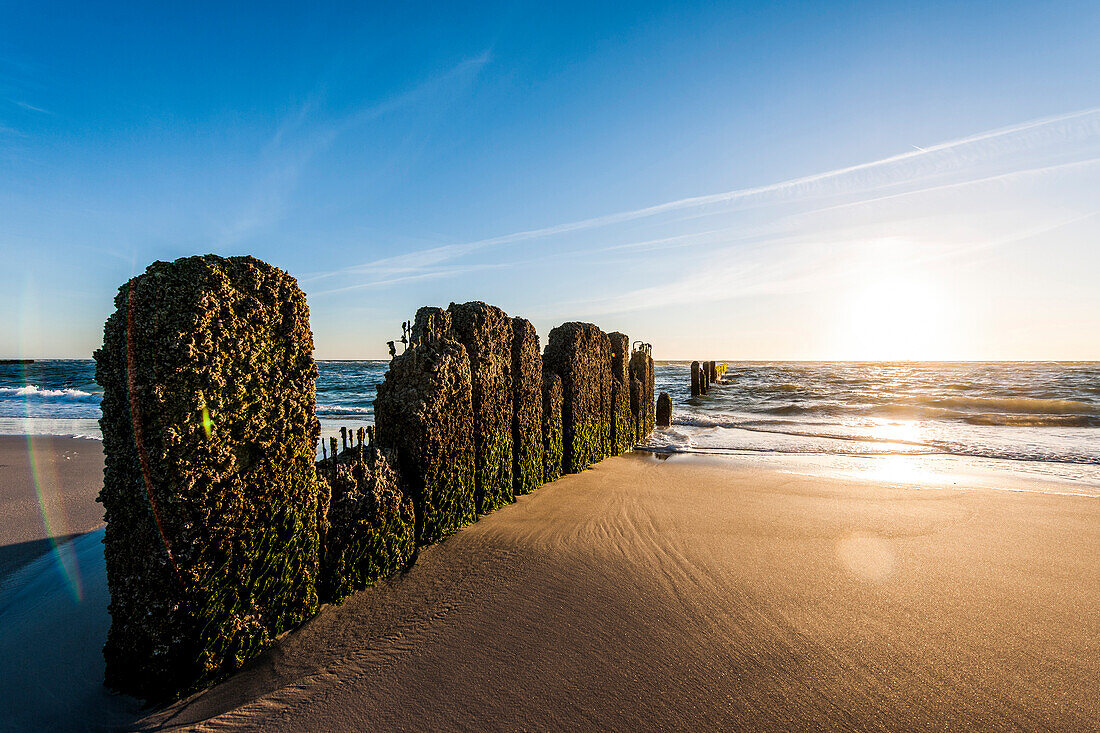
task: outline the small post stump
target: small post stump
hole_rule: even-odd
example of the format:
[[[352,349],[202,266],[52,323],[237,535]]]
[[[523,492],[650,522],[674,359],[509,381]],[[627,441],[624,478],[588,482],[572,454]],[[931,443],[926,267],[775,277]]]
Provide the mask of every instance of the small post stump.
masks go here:
[[[657,427],[670,427],[672,418],[672,402],[668,392],[662,392],[659,396],[656,403],[656,421]]]
[[[332,489],[321,571],[320,594],[323,601],[337,603],[354,592],[370,586],[406,567],[413,557],[416,546],[415,513],[412,502],[402,493],[398,485],[398,476],[378,448],[362,448],[350,453],[337,466],[336,479]]]

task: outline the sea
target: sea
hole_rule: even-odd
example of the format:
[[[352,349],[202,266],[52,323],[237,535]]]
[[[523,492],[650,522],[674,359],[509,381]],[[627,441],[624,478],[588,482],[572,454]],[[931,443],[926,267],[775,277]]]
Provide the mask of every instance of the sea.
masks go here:
[[[1028,481],[1064,487],[1066,492],[1100,496],[1100,362],[729,362],[725,377],[704,396],[691,397],[689,362],[656,362],[656,392],[667,392],[673,401],[673,425],[656,431],[639,448],[661,457],[682,454],[739,457],[798,472],[827,470],[831,474],[917,485],[949,482],[963,473],[986,472],[1009,474],[1019,480],[999,483],[1025,491]],[[99,402],[103,391],[94,381],[94,363],[89,360],[44,360],[25,365],[0,365],[0,434],[47,434],[99,438]],[[324,436],[373,424],[373,402],[388,361],[320,361],[317,385],[317,412]]]

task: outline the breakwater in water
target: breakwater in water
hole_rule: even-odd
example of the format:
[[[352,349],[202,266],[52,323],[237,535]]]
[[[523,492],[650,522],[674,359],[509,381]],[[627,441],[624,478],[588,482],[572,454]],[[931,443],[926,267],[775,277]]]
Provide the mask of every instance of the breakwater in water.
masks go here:
[[[711,386],[719,381],[725,373],[727,368],[727,364],[720,364],[714,361],[693,361],[690,366],[691,396],[696,397],[707,394]]]
[[[112,620],[105,651],[108,686],[150,700],[165,700],[203,687],[235,671],[286,631],[312,616],[322,602],[335,602],[413,563],[419,545],[432,543],[565,473],[577,472],[646,438],[655,426],[652,348],[618,333],[606,334],[593,324],[571,322],[552,329],[544,352],[532,324],[483,302],[421,308],[406,326],[402,354],[391,344],[392,359],[374,401],[375,426],[329,442],[317,462],[316,367],[305,296],[289,275],[254,258],[204,256],[155,263],[120,289],[96,361],[96,380],[103,388],[101,425],[106,463],[102,500],[108,524],[104,541]]]

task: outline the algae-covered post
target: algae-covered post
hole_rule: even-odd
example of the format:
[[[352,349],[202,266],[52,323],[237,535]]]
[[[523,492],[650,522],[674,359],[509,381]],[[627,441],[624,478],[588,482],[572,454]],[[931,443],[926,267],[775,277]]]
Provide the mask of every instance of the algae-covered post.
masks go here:
[[[631,410],[629,361],[630,355],[630,341],[628,336],[619,332],[608,334],[611,350],[611,414],[610,418],[611,430],[611,454],[618,455],[630,450],[636,443],[633,414]]]
[[[463,304],[451,304],[449,308],[453,338],[465,346],[469,358],[473,392],[473,415],[475,458],[475,494],[478,513],[486,513],[514,501],[512,470],[512,352],[512,320],[500,309],[482,302],[476,301]]]
[[[641,383],[641,395],[640,414],[642,437],[648,436],[653,430],[655,421],[655,377],[650,344],[641,344],[632,353],[630,361],[630,370],[632,377],[637,378]]]
[[[533,325],[525,319],[517,317],[512,319],[513,340],[512,345],[513,421],[512,425],[513,463],[513,487],[515,495],[527,494],[543,484],[543,419],[542,359],[538,335]]]
[[[662,392],[658,398],[656,404],[656,425],[659,427],[667,427],[671,426],[672,406],[671,398],[667,392]]]
[[[254,258],[205,256],[155,263],[121,288],[105,326],[103,347],[96,352],[96,379],[103,388],[101,424],[105,457],[104,483],[100,496],[107,524],[104,545],[112,622],[104,649],[107,685],[136,696],[160,701],[202,687],[230,673],[316,611],[321,522],[325,506],[314,465],[319,428],[315,416],[313,343],[305,297],[291,276]]]
[[[635,431],[635,443],[640,442],[646,438],[643,404],[644,400],[644,388],[641,380],[636,377],[632,376],[630,382],[630,395],[632,418]]]
[[[375,441],[392,459],[415,506],[417,544],[431,544],[476,520],[474,497],[474,448],[470,364],[464,346],[450,339],[443,339],[417,345],[392,360],[383,382],[379,387],[374,405],[376,420]]]
[[[610,428],[605,407],[610,401],[610,343],[606,335],[592,323],[569,322],[555,328],[550,333],[544,357],[546,368],[561,377],[563,401],[563,473],[575,473],[583,470],[607,456],[609,451]]]
[[[549,483],[561,477],[563,472],[563,399],[561,378],[552,372],[544,371],[542,376],[543,402],[542,430],[543,434],[543,483]]]
[[[321,601],[339,602],[353,592],[365,588],[407,566],[413,558],[416,546],[415,515],[412,503],[399,489],[398,477],[386,458],[376,447],[364,449],[361,441],[359,449],[350,453],[338,466],[332,491],[319,585]]]

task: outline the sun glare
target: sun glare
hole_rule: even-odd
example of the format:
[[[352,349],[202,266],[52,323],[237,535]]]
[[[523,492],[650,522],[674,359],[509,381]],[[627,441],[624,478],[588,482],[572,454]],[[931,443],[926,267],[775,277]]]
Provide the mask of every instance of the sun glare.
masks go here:
[[[948,327],[944,295],[927,269],[909,266],[912,246],[908,241],[880,240],[870,244],[853,264],[849,290],[839,298],[836,322],[835,357],[848,360],[929,360],[942,358],[948,347]],[[898,263],[907,263],[907,269]]]

